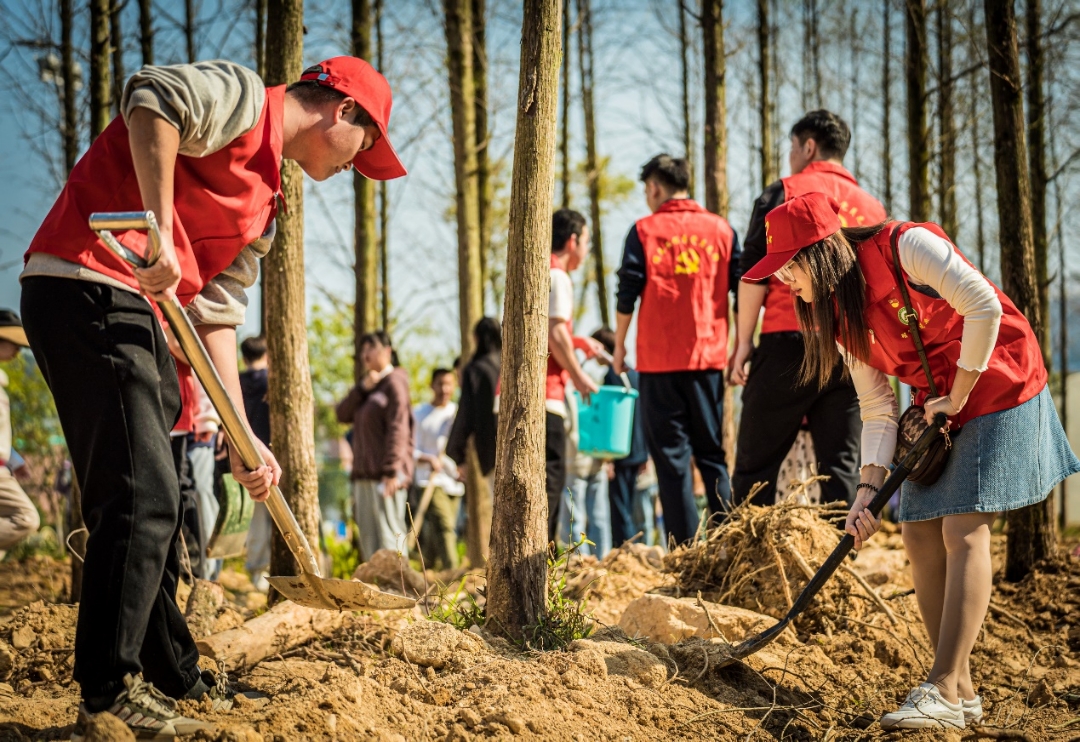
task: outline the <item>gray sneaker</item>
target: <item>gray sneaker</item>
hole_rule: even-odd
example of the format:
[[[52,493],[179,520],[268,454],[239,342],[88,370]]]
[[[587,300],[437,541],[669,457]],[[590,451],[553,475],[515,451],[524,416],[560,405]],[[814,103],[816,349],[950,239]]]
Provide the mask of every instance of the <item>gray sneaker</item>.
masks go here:
[[[140,677],[128,674],[124,678],[125,690],[120,693],[113,704],[105,710],[118,718],[141,740],[170,740],[202,730],[213,730],[213,725],[182,716],[175,711],[176,703]],[[88,725],[93,716],[84,704],[80,704],[76,726],[70,738],[73,742],[83,742],[86,738]]]

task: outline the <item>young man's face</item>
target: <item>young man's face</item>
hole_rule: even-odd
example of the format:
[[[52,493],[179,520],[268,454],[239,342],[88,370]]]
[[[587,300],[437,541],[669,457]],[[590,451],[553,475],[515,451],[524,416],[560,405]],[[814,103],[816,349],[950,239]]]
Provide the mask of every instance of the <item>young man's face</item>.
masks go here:
[[[12,360],[19,354],[20,346],[7,340],[0,340],[0,362],[4,362]]]
[[[444,405],[450,401],[453,395],[455,388],[455,376],[453,372],[442,374],[435,379],[432,384],[434,403],[437,407]]]
[[[817,156],[817,146],[816,142],[813,138],[808,136],[804,142],[800,140],[798,136],[792,135],[790,140],[791,144],[789,155],[789,164],[793,175],[799,173],[807,167]]]
[[[568,272],[573,271],[583,263],[588,254],[589,248],[589,230],[588,226],[583,226],[581,236],[572,236],[568,242],[568,252],[569,258],[567,268]]]
[[[346,98],[339,103],[322,119],[322,123],[314,144],[304,161],[300,163],[305,172],[316,181],[322,181],[338,173],[351,169],[353,161],[358,153],[370,149],[375,143],[380,135],[377,126],[357,126],[354,122],[358,112],[357,106],[353,98]]]

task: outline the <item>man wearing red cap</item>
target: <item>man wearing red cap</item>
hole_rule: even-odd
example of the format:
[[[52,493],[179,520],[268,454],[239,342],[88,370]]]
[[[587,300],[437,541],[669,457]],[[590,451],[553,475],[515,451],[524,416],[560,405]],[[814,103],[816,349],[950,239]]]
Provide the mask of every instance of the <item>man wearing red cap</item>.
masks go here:
[[[170,699],[214,696],[215,678],[198,670],[198,651],[174,600],[179,567],[174,548],[183,511],[168,436],[179,410],[178,376],[149,297],[159,301],[175,295],[186,307],[235,405],[244,410],[237,369],[235,327],[243,322],[247,289],[256,280],[258,260],[270,248],[280,196],[281,159],[293,159],[316,181],[353,168],[377,180],[406,174],[387,137],[392,95],[387,81],[364,60],[338,56],[307,70],[297,84],[267,88],[254,72],[225,61],[143,68],[127,82],[118,116],[83,155],[28,249],[22,278],[22,308],[29,343],[52,391],[82,494],[83,516],[89,530],[76,638],[74,674],[83,695],[74,739],[81,739],[89,716],[108,709],[140,735],[161,739],[193,731],[204,725],[178,715]],[[161,228],[162,254],[152,267],[134,270],[110,252],[87,225],[90,213],[153,210]],[[249,472],[233,452],[232,475],[261,501],[281,471],[269,449],[259,444],[267,465]],[[115,235],[127,247],[143,253],[147,236],[131,231]]]
[[[730,383],[745,385],[732,484],[733,499],[737,504],[745,500],[755,483],[766,483],[753,499],[754,504],[765,505],[774,503],[780,467],[806,419],[813,440],[818,473],[830,477],[821,483],[823,502],[852,500],[858,480],[858,458],[861,424],[856,394],[850,380],[844,378],[839,366],[824,389],[792,383],[803,357],[803,339],[797,323],[791,291],[774,276],[765,284],[741,283],[738,290],[737,335],[728,371]],[[812,191],[830,195],[840,206],[840,218],[846,226],[873,225],[886,219],[883,205],[860,188],[853,175],[841,165],[851,138],[846,122],[827,110],[809,112],[791,129],[790,175],[768,186],[755,203],[741,258],[742,273],[750,271],[767,253],[766,216],[773,207]],[[762,306],[764,311],[757,348],[752,343]]]

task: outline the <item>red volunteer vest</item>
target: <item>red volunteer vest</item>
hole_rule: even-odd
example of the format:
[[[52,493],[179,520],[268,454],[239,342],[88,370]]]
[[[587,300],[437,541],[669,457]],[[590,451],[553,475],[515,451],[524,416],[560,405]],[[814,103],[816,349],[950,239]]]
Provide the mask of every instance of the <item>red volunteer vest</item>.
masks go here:
[[[635,228],[645,252],[646,282],[642,295],[637,330],[637,370],[650,373],[725,368],[727,361],[729,268],[734,233],[726,220],[708,211],[691,199],[674,199],[666,202],[653,214],[638,221]]]
[[[176,294],[182,305],[190,302],[208,281],[229,266],[245,246],[262,236],[276,212],[280,187],[284,86],[268,88],[263,109],[256,126],[218,151],[204,157],[177,156],[175,171],[173,237],[182,275]],[[135,288],[139,287],[128,265],[110,251],[87,226],[91,212],[142,211],[143,207],[130,150],[128,130],[122,117],[116,117],[75,166],[61,194],[32,241],[27,253],[43,252],[80,264]],[[126,231],[114,233],[121,243],[143,255],[147,240],[145,233]]]
[[[189,433],[194,431],[194,422],[198,406],[198,400],[195,383],[195,378],[191,366],[186,363],[174,359],[176,367],[180,393],[181,408],[179,417],[171,432],[180,432]]]
[[[871,332],[869,365],[889,375],[894,375],[917,390],[915,404],[922,404],[928,396],[928,383],[904,317],[906,312],[902,295],[896,281],[890,243],[892,225],[858,247],[858,263],[867,284],[866,320]],[[997,340],[986,371],[980,376],[965,407],[952,421],[961,426],[973,418],[1015,407],[1037,396],[1048,382],[1039,345],[1027,320],[1000,288],[993,286],[1003,309]],[[964,320],[944,299],[934,299],[909,287],[909,293],[938,393],[947,394],[952,387],[959,357]],[[901,234],[911,227],[922,227],[945,239],[949,239],[937,224],[925,223],[900,225]],[[970,264],[958,249],[953,246],[959,256]]]
[[[839,216],[842,226],[869,226],[884,221],[887,216],[885,209],[879,202],[863,190],[849,171],[839,164],[823,161],[814,161],[799,173],[782,179],[786,201],[807,193],[820,192],[833,197],[841,206]],[[794,298],[787,286],[774,275],[769,278],[761,333],[798,331],[799,327],[793,307]]]

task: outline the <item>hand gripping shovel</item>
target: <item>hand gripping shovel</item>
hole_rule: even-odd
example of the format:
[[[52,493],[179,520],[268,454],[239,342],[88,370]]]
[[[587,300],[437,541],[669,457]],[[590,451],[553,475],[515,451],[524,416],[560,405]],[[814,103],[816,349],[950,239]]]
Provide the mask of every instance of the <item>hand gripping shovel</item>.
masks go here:
[[[272,486],[266,503],[273,520],[299,564],[301,575],[297,577],[270,577],[269,581],[282,595],[296,603],[307,607],[337,610],[411,608],[415,600],[380,591],[364,582],[322,578],[312,550],[278,487]],[[254,470],[265,463],[245,420],[238,413],[191,322],[176,297],[159,305],[190,364],[218,413],[231,442],[248,468]],[[154,263],[160,252],[160,235],[153,211],[141,212],[95,213],[88,218],[90,227],[114,253],[134,267],[145,267]],[[146,230],[149,235],[146,259],[118,242],[111,230]]]
[[[770,643],[800,614],[807,608],[811,601],[833,574],[854,547],[854,537],[846,533],[841,541],[805,587],[785,617],[769,629],[734,646],[715,667],[723,667],[757,652]],[[867,508],[877,517],[886,504],[908,475],[926,449],[946,424],[947,419],[944,413],[937,413],[932,424],[920,437],[913,447],[887,478]]]

